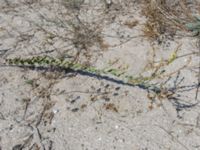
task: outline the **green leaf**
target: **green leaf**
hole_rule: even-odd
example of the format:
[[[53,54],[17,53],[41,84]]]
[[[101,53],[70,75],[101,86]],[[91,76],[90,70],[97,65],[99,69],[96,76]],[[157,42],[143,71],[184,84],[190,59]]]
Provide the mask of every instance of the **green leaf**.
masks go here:
[[[177,54],[175,50],[170,56],[168,60],[168,64],[170,64],[177,58]]]
[[[82,65],[77,63],[78,64],[72,64],[72,69],[81,69],[82,67]]]
[[[195,22],[197,23],[190,23],[186,24],[186,27],[189,28],[187,29],[192,31],[196,30],[200,30],[200,22]]]
[[[94,67],[90,67],[86,69],[88,71],[94,73],[98,72],[96,68]]]
[[[200,21],[200,16],[198,15],[195,16],[195,17],[197,21]]]
[[[30,84],[28,85],[33,85],[34,80],[26,80],[25,83]]]
[[[115,69],[110,69],[106,72],[110,73],[115,76],[119,76],[120,74],[119,70]]]

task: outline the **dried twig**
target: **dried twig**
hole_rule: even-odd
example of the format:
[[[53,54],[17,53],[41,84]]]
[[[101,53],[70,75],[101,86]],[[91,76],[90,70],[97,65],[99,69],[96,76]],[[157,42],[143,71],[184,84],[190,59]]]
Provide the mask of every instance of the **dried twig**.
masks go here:
[[[198,72],[198,78],[197,87],[195,99],[197,100],[198,98],[198,93],[200,86],[200,60],[199,58],[199,63],[198,61],[199,65],[198,69],[199,67]],[[199,52],[199,56],[198,57],[200,58],[200,39],[199,38],[198,44]]]

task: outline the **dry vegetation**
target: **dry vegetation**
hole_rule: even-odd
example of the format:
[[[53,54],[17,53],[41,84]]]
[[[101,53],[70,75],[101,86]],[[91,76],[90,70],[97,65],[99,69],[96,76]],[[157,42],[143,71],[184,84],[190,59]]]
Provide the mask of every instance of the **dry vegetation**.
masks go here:
[[[37,69],[31,72],[26,68],[22,71],[18,71],[27,88],[31,95],[20,100],[23,106],[22,121],[17,122],[34,130],[34,131],[23,139],[17,144],[12,147],[13,150],[21,150],[26,148],[30,150],[49,149],[58,149],[53,146],[54,141],[49,139],[48,134],[55,132],[51,125],[55,114],[52,110],[56,104],[55,98],[62,99],[58,96],[64,95],[65,102],[70,105],[66,108],[73,113],[82,113],[87,109],[100,101],[100,108],[107,113],[120,114],[120,110],[121,106],[116,104],[116,100],[123,101],[123,96],[128,98],[129,92],[126,90],[122,92],[123,86],[138,87],[146,92],[148,104],[146,110],[151,111],[157,108],[164,108],[165,101],[169,101],[175,109],[179,120],[181,117],[180,112],[194,108],[199,105],[200,67],[200,40],[199,36],[200,28],[199,24],[199,31],[193,34],[187,26],[188,23],[195,23],[197,20],[195,15],[200,15],[200,2],[197,0],[174,0],[173,2],[170,0],[109,0],[98,1],[82,0],[61,0],[57,1],[33,0],[22,0],[10,1],[4,0],[0,6],[0,40],[0,60],[3,68],[4,60],[10,58],[31,58],[37,56],[48,56],[62,60],[68,59],[75,64],[82,64],[85,68],[94,67],[97,71],[96,67],[99,60],[104,59],[104,53],[112,51],[110,58],[114,52],[115,48],[122,46],[136,38],[140,39],[139,44],[146,40],[151,47],[148,47],[148,61],[137,76],[128,73],[126,72],[132,64],[123,64],[118,65],[118,61],[107,60],[103,62],[107,65],[108,71],[102,75],[91,71],[82,73],[81,71],[72,71],[64,69]],[[168,41],[176,43],[181,38],[188,38],[195,39],[195,48],[187,51],[187,53],[182,52],[182,45],[179,41],[174,49],[166,51],[162,49],[164,44]],[[103,80],[101,84],[93,83],[84,79],[84,87],[91,87],[86,90],[78,89],[68,92],[76,86],[74,83],[81,78],[79,75],[87,76],[89,78],[93,78]],[[14,82],[11,71],[7,79],[2,76],[0,84],[3,88],[4,83]],[[183,74],[188,70],[194,74],[195,78],[195,83],[188,78]],[[134,11],[144,18],[144,22],[131,16]],[[115,72],[117,69],[125,74],[127,81]],[[55,88],[60,82],[67,83],[61,91],[63,87]],[[0,120],[6,120],[6,116],[0,111]],[[73,80],[73,84],[68,87],[68,83],[63,79]],[[81,94],[87,97],[78,104]],[[178,141],[179,145],[184,149],[189,149]],[[187,97],[187,93],[192,92],[193,97]],[[130,35],[131,31],[136,31],[137,35]],[[1,128],[0,130],[0,150],[1,150]],[[160,49],[164,56],[158,55]],[[30,111],[31,105],[37,105]],[[0,99],[0,110],[3,103]],[[121,67],[111,69],[115,65]],[[34,71],[39,73],[34,76]],[[89,103],[84,101],[89,98]],[[77,84],[81,86],[82,82]],[[140,110],[136,113],[140,114]],[[33,139],[37,136],[37,140]],[[106,64],[107,61],[111,63]]]
[[[163,35],[172,38],[178,33],[183,32],[187,32],[188,30],[185,25],[189,22],[191,22],[195,20],[194,14],[199,14],[198,9],[199,11],[199,6],[200,6],[198,1],[193,1],[193,3],[188,2],[190,1],[185,0],[173,1],[174,2],[167,0],[147,0],[143,2],[143,12],[144,14],[147,18],[148,19],[144,26],[144,29],[143,29],[145,36],[150,38],[154,40],[159,40],[160,43],[164,39],[159,39],[159,37]]]

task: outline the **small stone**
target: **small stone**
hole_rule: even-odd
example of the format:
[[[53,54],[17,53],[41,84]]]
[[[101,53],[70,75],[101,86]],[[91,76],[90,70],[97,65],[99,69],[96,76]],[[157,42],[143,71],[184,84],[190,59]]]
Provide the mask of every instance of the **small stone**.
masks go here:
[[[101,92],[101,88],[99,88],[98,90],[97,88],[97,93],[100,93]]]
[[[75,108],[70,111],[75,112],[79,111],[79,108]]]
[[[116,91],[120,90],[120,87],[116,87],[115,89]]]
[[[107,88],[111,85],[107,84],[106,83],[105,88]]]
[[[114,93],[113,96],[118,96],[119,94],[118,93]]]
[[[106,97],[103,99],[106,101],[110,101],[110,98]]]

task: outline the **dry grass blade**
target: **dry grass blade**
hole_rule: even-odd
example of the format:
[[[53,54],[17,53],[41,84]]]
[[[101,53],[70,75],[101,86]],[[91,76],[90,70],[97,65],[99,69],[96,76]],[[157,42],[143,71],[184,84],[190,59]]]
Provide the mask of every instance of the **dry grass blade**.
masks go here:
[[[198,71],[198,77],[197,86],[195,98],[197,100],[198,99],[198,95],[200,86],[200,58],[199,60],[198,64],[199,62]],[[200,40],[200,38],[198,42],[199,42],[198,44],[199,52],[199,56],[197,57],[200,57]]]

